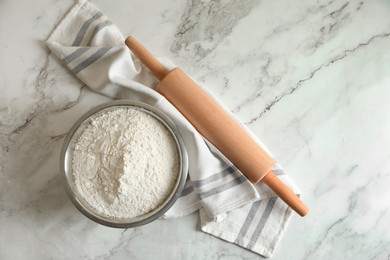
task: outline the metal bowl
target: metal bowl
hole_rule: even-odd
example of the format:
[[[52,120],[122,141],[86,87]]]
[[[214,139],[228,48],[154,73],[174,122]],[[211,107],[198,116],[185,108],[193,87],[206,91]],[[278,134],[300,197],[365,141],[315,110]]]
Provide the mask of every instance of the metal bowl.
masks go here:
[[[62,174],[64,178],[66,190],[71,200],[80,212],[92,220],[103,225],[118,228],[129,228],[147,224],[163,215],[175,202],[180,195],[184,187],[188,172],[188,163],[187,154],[182,137],[175,125],[166,115],[156,108],[144,103],[127,100],[119,100],[105,103],[91,109],[77,120],[68,133],[64,141],[60,158],[60,166]],[[152,211],[141,216],[133,218],[115,218],[106,216],[101,214],[89,205],[79,194],[73,177],[72,164],[73,153],[76,142],[83,131],[89,124],[93,117],[119,107],[135,107],[151,115],[161,122],[170,132],[176,143],[179,156],[180,170],[174,187],[169,195],[162,204]]]

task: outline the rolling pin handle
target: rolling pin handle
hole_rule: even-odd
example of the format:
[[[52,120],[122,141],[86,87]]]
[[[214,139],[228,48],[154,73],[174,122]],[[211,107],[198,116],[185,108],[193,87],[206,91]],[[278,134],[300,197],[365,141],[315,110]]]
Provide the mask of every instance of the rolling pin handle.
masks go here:
[[[272,171],[268,173],[260,180],[263,182],[272,190],[277,194],[279,198],[280,198],[289,206],[302,217],[308,214],[308,209],[307,207],[293,191],[281,181],[279,179]]]
[[[152,73],[161,81],[164,77],[168,75],[170,71],[159,62],[140,42],[133,37],[132,36],[128,36],[125,41],[125,43],[131,50],[134,54]]]

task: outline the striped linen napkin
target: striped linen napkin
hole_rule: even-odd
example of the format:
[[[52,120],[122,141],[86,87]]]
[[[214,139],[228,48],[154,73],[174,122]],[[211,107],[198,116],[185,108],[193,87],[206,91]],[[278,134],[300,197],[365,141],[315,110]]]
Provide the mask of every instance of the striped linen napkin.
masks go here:
[[[173,120],[183,136],[189,158],[189,177],[181,196],[163,218],[175,218],[199,211],[202,231],[243,247],[266,257],[271,256],[286,227],[292,212],[268,187],[261,183],[254,185],[247,180],[245,176],[212,145],[204,139],[184,117],[165,98],[155,91],[156,81],[153,75],[135,58],[124,44],[124,38],[116,26],[93,5],[89,2],[83,0],[77,2],[55,29],[46,42],[51,51],[55,54],[70,71],[94,91],[116,99],[130,99],[144,102],[161,110]],[[298,194],[300,194],[298,189],[287,176],[281,167],[277,165],[274,170],[278,177]],[[174,68],[169,62],[161,60],[168,68]]]

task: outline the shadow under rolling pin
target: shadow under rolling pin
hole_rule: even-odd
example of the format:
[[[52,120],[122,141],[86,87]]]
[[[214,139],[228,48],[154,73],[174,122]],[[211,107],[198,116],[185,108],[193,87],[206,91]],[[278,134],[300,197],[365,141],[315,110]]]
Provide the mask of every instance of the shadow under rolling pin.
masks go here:
[[[124,42],[134,54],[160,81],[155,90],[161,94],[176,107],[197,130],[226,156],[252,183],[264,182],[270,188],[288,205],[296,212],[303,217],[308,213],[308,209],[298,196],[291,191],[290,188],[280,181],[272,171],[275,162],[269,154],[261,148],[242,125],[237,120],[232,117],[212,98],[204,91],[188,76],[179,68],[177,67],[170,71],[166,68],[141,44],[134,37],[130,36]]]

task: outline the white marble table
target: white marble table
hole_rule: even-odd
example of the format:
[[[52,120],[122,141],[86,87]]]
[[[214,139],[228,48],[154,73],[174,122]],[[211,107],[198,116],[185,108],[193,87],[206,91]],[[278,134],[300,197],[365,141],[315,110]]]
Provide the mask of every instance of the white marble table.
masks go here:
[[[271,150],[301,188],[312,212],[305,218],[294,216],[272,259],[390,259],[390,1],[321,1],[195,1],[163,0],[105,1],[92,1],[126,34],[133,34],[158,55],[168,57],[202,83],[256,133]],[[85,218],[71,203],[61,185],[59,170],[59,151],[65,134],[78,117],[90,108],[109,99],[90,91],[71,75],[47,49],[44,42],[54,27],[72,5],[73,1],[29,0],[16,1],[4,0],[0,2],[0,210],[0,259],[258,259],[257,255],[199,231],[197,214],[171,221],[158,221],[140,228],[120,230],[100,226]]]

